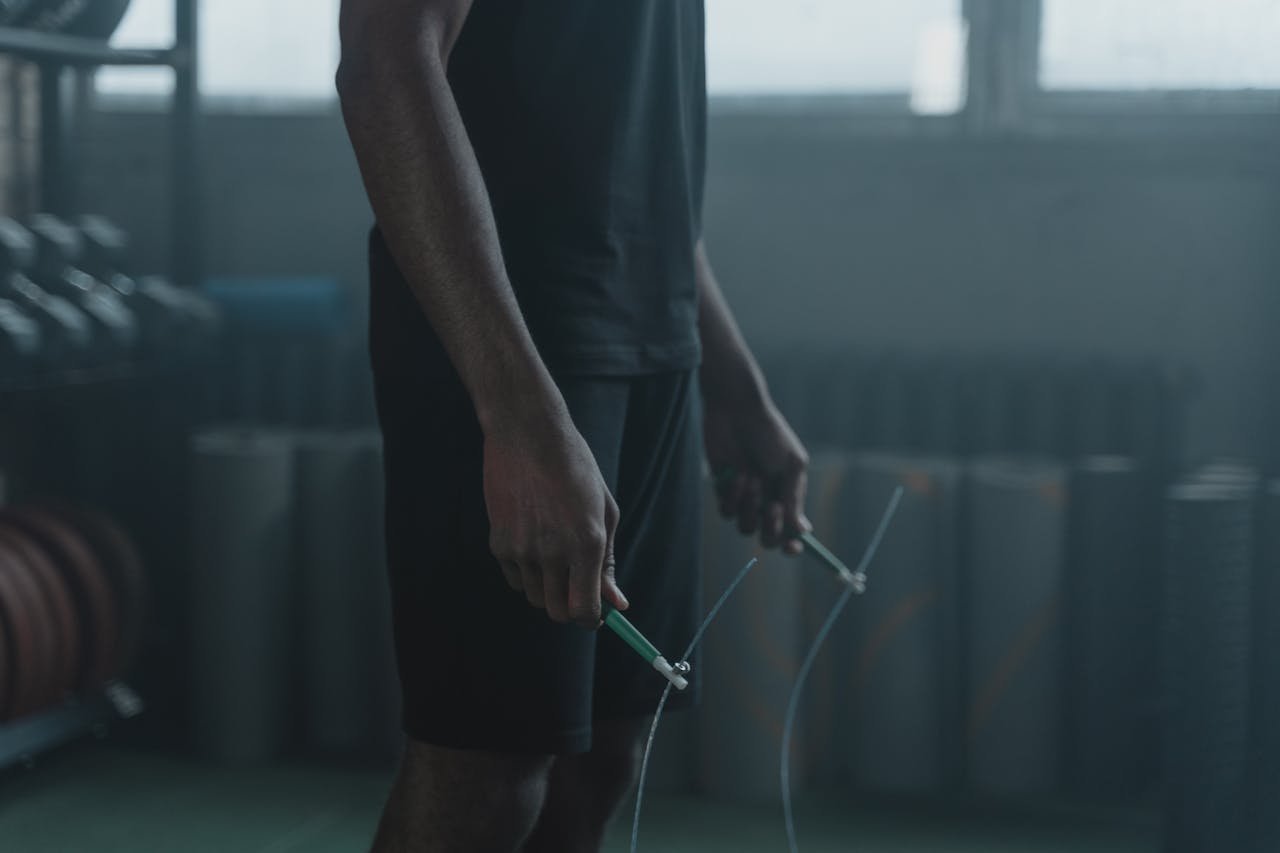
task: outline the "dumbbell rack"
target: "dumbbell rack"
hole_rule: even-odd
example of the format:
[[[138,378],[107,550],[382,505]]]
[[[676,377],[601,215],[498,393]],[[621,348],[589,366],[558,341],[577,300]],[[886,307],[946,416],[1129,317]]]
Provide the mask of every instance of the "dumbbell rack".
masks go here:
[[[166,67],[174,70],[174,91],[171,112],[171,220],[173,229],[171,253],[172,278],[180,284],[192,285],[200,281],[201,263],[199,174],[198,33],[197,0],[175,0],[175,43],[170,47],[151,50],[118,49],[96,40],[0,26],[0,54],[29,61],[39,66],[41,93],[41,203],[43,210],[60,215],[75,213],[76,162],[71,145],[76,133],[79,107],[69,90],[69,74],[103,66]]]
[[[198,0],[174,0],[175,39],[173,46],[151,50],[115,49],[103,41],[0,26],[0,54],[32,63],[40,70],[40,207],[54,214],[75,214],[77,165],[73,150],[83,99],[74,97],[76,76],[83,80],[85,71],[104,66],[166,67],[174,70],[174,91],[171,112],[170,209],[172,228],[170,265],[172,278],[181,285],[194,286],[202,276],[198,68]],[[117,681],[30,717],[0,725],[0,770],[32,762],[41,754],[82,737],[104,731],[109,724],[138,714],[143,703],[127,685]],[[0,402],[15,402],[32,394],[76,392],[78,385],[103,389],[144,376],[136,371],[106,367],[57,378],[47,384],[0,389]]]

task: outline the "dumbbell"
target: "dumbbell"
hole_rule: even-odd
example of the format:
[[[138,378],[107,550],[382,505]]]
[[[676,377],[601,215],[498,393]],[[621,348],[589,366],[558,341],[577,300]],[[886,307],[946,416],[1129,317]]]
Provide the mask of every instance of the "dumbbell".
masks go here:
[[[8,7],[8,22],[23,27],[45,31],[105,40],[111,36],[120,24],[132,0],[8,0],[3,4]]]
[[[42,331],[41,368],[48,370],[84,366],[92,363],[96,355],[96,341],[92,322],[84,312],[67,300],[42,288],[28,277],[36,258],[36,240],[28,230],[12,219],[0,218],[0,296],[14,303],[36,321]]]
[[[7,381],[25,378],[38,372],[40,365],[42,338],[41,330],[36,320],[24,311],[12,300],[0,298],[0,379]]]
[[[35,281],[42,287],[73,302],[90,317],[109,351],[108,357],[115,356],[127,357],[137,346],[139,336],[138,319],[114,289],[98,281],[80,267],[84,244],[79,232],[57,217],[49,214],[39,214],[30,219],[29,226],[36,243]]]
[[[159,354],[180,352],[205,346],[216,333],[218,328],[218,315],[214,304],[193,291],[177,287],[162,277],[150,276],[136,280],[124,272],[128,267],[128,236],[124,231],[104,217],[88,215],[79,218],[76,223],[84,240],[83,268],[118,292],[138,315],[142,325],[143,346],[150,352]]]

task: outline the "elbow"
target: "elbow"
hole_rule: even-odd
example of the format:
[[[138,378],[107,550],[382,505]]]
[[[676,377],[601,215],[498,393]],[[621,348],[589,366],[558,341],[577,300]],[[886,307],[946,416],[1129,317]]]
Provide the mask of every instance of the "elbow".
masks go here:
[[[361,98],[368,87],[368,82],[373,76],[370,67],[366,61],[350,58],[344,54],[340,61],[335,76],[335,86],[340,102],[344,103]]]
[[[364,96],[379,77],[397,77],[407,73],[415,74],[428,69],[444,70],[462,23],[432,12],[430,6],[413,13],[390,14],[385,10],[345,3],[339,26],[341,48],[339,65],[335,77],[335,83],[340,99]]]
[[[438,39],[425,35],[408,41],[402,34],[379,42],[377,49],[366,46],[355,48],[344,45],[334,80],[340,103],[348,103],[365,99],[387,85],[401,85],[407,80],[418,82],[444,76],[449,58]]]

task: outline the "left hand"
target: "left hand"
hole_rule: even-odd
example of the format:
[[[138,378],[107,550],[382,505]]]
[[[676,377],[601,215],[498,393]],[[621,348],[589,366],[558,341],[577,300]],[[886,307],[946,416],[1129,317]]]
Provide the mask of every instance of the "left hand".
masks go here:
[[[739,399],[727,399],[708,392],[704,397],[704,436],[707,458],[715,483],[721,514],[728,519],[737,519],[739,530],[747,536],[759,533],[762,545],[767,548],[781,547],[790,555],[801,554],[803,547],[797,536],[812,529],[804,513],[809,458],[805,449],[766,391]]]

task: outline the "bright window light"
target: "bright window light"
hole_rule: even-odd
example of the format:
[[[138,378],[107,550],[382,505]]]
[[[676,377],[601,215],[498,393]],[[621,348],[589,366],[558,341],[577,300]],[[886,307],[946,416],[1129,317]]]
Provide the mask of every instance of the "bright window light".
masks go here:
[[[896,0],[892,3],[854,0],[707,0],[708,85],[712,95],[907,94],[917,112],[955,112],[963,106],[966,70],[964,26],[960,0]]]
[[[1046,89],[1089,90],[1212,90],[1280,88],[1280,0],[1044,0],[1040,81]]]
[[[328,99],[334,96],[333,78],[339,56],[337,21],[339,0],[216,0],[199,4],[201,92],[207,96],[244,99]],[[173,0],[135,0],[111,43],[119,47],[154,47],[172,44],[174,31]],[[104,69],[97,76],[97,91],[111,94],[144,95],[172,92],[172,75],[164,69]]]

